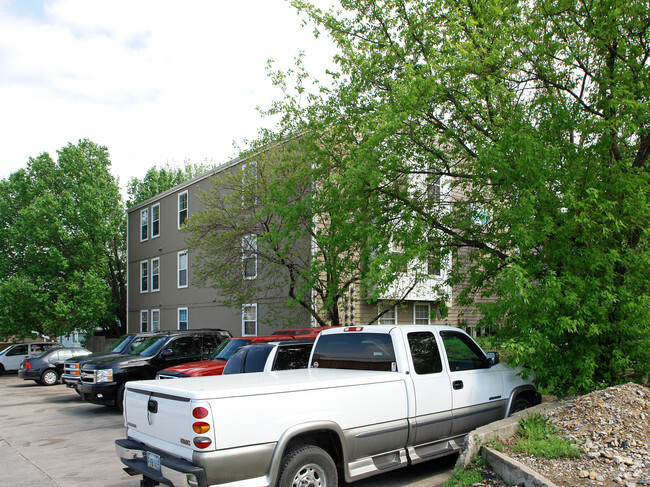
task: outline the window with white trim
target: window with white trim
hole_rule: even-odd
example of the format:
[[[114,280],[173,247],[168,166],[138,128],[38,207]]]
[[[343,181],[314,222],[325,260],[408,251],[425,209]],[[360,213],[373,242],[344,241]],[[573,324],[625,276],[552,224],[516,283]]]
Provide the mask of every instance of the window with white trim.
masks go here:
[[[244,304],[242,307],[242,335],[247,336],[253,335],[257,335],[257,304],[256,303],[252,304]]]
[[[159,203],[152,206],[151,211],[151,238],[154,238],[160,236],[160,205]]]
[[[430,325],[430,305],[427,303],[419,303],[421,304],[416,303],[414,306],[414,324],[419,325]]]
[[[187,250],[185,250],[178,252],[178,269],[177,276],[178,274],[177,283],[177,288],[188,288],[188,254]]]
[[[149,217],[148,210],[147,208],[141,210],[140,231],[140,241],[146,241],[148,238],[148,221]]]
[[[257,161],[251,161],[242,165],[242,206],[247,207],[255,206],[257,203]]]
[[[388,311],[379,318],[379,324],[386,325],[395,325],[397,322],[397,312],[396,307],[394,307]],[[380,311],[381,313],[381,309],[380,307]]]
[[[153,258],[151,261],[151,291],[156,292],[160,290],[160,258]]]
[[[149,331],[148,328],[148,311],[146,310],[141,310],[140,313],[140,330],[141,332],[145,332]]]
[[[144,293],[148,292],[148,261],[140,261],[140,293]]]
[[[248,235],[242,238],[242,270],[244,279],[255,279],[257,276],[257,237],[254,235]]]
[[[155,309],[151,311],[151,330],[154,331],[159,331],[160,329],[160,311],[159,309]]]
[[[187,330],[188,328],[188,308],[178,308],[178,330]]]
[[[178,194],[178,228],[180,229],[183,224],[188,216],[188,192],[186,191]]]

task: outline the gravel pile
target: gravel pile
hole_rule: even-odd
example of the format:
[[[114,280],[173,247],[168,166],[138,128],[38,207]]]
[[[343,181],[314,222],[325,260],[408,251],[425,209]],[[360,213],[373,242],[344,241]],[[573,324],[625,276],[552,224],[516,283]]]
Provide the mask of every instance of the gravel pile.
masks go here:
[[[579,459],[558,459],[546,460],[509,451],[505,452],[560,486],[577,486],[632,487],[650,486],[650,388],[630,383],[583,395],[567,398],[558,402],[558,406],[544,413],[554,425],[558,427],[560,435],[569,439],[584,452]]]

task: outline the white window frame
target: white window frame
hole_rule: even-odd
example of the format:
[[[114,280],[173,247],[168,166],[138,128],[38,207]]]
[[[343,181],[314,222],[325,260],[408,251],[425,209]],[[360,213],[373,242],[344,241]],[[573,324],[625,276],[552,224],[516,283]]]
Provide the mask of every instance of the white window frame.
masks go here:
[[[150,287],[152,292],[160,292],[160,257],[155,258],[151,259],[151,268],[150,272],[151,278],[151,283]],[[155,277],[157,277],[157,286],[156,281]]]
[[[258,331],[258,308],[257,303],[251,303],[242,305],[242,336],[256,336]],[[247,319],[246,312],[247,308],[251,308],[254,309],[255,317],[254,315],[254,320]],[[254,333],[246,333],[246,323],[254,323],[254,327],[255,329]]]
[[[431,325],[430,317],[431,311],[431,307],[430,303],[417,303],[417,302],[413,304],[413,324],[418,325]],[[423,318],[417,316],[417,308],[419,307],[421,308],[426,307],[426,323],[422,322]]]
[[[160,236],[160,204],[158,203],[151,206],[151,239],[156,238]],[[155,226],[154,223],[158,223],[158,229],[157,233],[154,233]],[[157,209],[158,217],[154,219],[154,214]]]
[[[158,309],[152,309],[151,312],[151,331],[159,331],[160,329],[160,310]]]
[[[149,277],[148,266],[149,262],[146,260],[140,262],[140,293],[147,293],[149,289]]]
[[[242,237],[242,275],[245,280],[253,280],[257,278],[258,274],[257,244],[257,238],[255,234],[250,234]],[[254,263],[254,275],[250,276],[246,276],[246,262],[251,259]]]
[[[140,213],[140,241],[143,242],[148,240],[149,236],[149,217],[148,208],[143,208]],[[146,234],[143,239],[143,233]]]
[[[178,221],[177,219],[178,226],[179,230],[182,226],[182,225],[189,215],[189,198],[188,191],[184,191],[178,194]],[[181,209],[181,198],[185,195],[185,207]],[[184,216],[181,222],[181,216],[184,212]]]
[[[379,319],[379,324],[384,325],[397,325],[397,307],[393,307],[390,311],[383,315]],[[381,305],[378,309],[380,313],[382,312]]]
[[[177,315],[177,328],[178,330],[182,330],[189,329],[189,312],[187,307],[181,307],[183,308],[178,308]],[[182,324],[181,317],[182,313],[185,313],[185,328],[181,328],[181,322]]]
[[[148,310],[141,310],[140,313],[140,330],[141,332],[145,332],[150,331],[148,325],[149,324],[148,315],[149,315]]]
[[[177,252],[177,288],[181,289],[182,288],[187,288],[189,284],[189,255],[187,250]],[[185,276],[185,283],[181,285],[181,274],[184,270]],[[185,258],[185,267],[181,267],[181,258],[183,255]]]

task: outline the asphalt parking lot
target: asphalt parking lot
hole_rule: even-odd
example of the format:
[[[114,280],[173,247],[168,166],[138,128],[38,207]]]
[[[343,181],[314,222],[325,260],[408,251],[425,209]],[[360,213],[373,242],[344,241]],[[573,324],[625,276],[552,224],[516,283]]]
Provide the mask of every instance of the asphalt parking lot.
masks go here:
[[[33,487],[139,487],[141,478],[128,476],[122,469],[122,465],[115,454],[114,441],[125,436],[122,415],[116,409],[83,402],[73,390],[61,385],[47,387],[37,385],[32,381],[19,379],[15,374],[0,375],[0,486]],[[352,483],[356,487],[435,487],[441,485],[448,477],[457,456],[453,456],[446,459],[437,460]]]

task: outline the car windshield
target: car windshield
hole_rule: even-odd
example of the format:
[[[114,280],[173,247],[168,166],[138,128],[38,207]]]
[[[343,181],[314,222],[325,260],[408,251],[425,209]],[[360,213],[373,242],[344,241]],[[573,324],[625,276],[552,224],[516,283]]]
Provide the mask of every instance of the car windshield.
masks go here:
[[[230,339],[222,343],[215,351],[210,358],[212,360],[220,360],[227,361],[233,354],[237,350],[243,346],[250,344],[253,340],[247,339],[236,338],[238,339]]]
[[[118,338],[118,339],[112,346],[108,348],[107,352],[117,353],[121,353],[126,349],[129,344],[128,338],[131,336],[127,335],[123,335],[122,337]]]
[[[155,355],[160,349],[166,341],[168,337],[166,336],[151,336],[149,337],[140,337],[135,339],[129,346],[128,353],[134,355],[138,355],[148,357]]]

